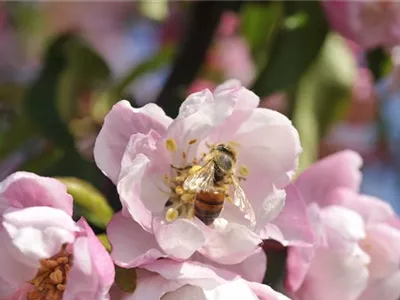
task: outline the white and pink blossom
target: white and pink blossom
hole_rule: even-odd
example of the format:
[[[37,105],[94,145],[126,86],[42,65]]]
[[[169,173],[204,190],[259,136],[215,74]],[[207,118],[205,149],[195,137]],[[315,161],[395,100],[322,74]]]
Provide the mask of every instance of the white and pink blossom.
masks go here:
[[[216,262],[224,264],[238,264],[259,250],[259,245],[262,241],[261,233],[267,224],[277,216],[284,205],[285,192],[281,189],[288,184],[297,165],[297,159],[301,150],[298,134],[288,119],[280,113],[259,107],[259,99],[255,94],[241,86],[238,81],[232,80],[216,88],[214,94],[207,90],[190,95],[182,104],[177,119],[171,120],[156,104],[150,104],[138,109],[133,109],[127,101],[122,101],[115,105],[106,118],[95,146],[95,159],[99,167],[117,186],[123,208],[122,212],[115,215],[108,227],[107,232],[113,249],[111,254],[115,263],[123,267],[133,267],[153,261],[161,257],[167,257],[179,260],[189,259],[196,251]],[[196,217],[192,218],[183,213],[174,221],[167,221],[165,207],[171,188],[166,179],[174,178],[176,171],[170,166],[185,167],[201,160],[202,154],[208,152],[206,144],[233,143],[238,153],[237,171],[245,170],[248,175],[242,186],[256,214],[256,225],[252,226],[239,209],[230,203],[226,203],[222,212],[211,226],[207,226]]]
[[[71,217],[72,213],[72,198],[66,191],[66,187],[55,179],[43,177],[28,172],[16,172],[0,184],[0,242],[0,299],[25,299],[29,300],[42,299],[90,299],[94,300],[109,299],[108,291],[114,279],[114,267],[111,259],[106,250],[83,218],[75,223]]]

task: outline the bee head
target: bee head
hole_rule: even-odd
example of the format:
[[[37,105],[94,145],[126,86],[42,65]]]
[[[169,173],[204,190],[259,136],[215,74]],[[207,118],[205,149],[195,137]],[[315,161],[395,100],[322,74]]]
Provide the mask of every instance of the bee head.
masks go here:
[[[232,159],[236,161],[236,156],[237,158],[236,152],[230,145],[224,144],[220,143],[222,144],[218,144],[215,148],[215,150],[222,152],[226,154],[232,158]]]

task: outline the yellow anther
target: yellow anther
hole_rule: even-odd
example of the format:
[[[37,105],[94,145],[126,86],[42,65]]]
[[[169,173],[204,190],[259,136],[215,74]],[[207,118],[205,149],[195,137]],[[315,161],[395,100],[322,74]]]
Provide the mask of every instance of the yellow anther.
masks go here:
[[[193,139],[189,141],[189,145],[191,145],[197,142],[197,139]]]
[[[245,166],[240,166],[239,170],[239,174],[244,177],[247,177],[249,174],[249,169]]]
[[[184,192],[183,188],[181,186],[177,186],[175,189],[176,194],[178,195],[182,195]]]
[[[183,202],[185,203],[189,203],[193,202],[194,198],[194,194],[187,193],[185,194],[184,194],[180,197]]]
[[[169,208],[166,213],[165,219],[169,222],[173,222],[174,221],[178,218],[179,214],[178,210],[174,208]]]
[[[189,175],[193,175],[194,173],[202,168],[202,166],[198,165],[194,165],[189,171]]]
[[[167,150],[172,151],[170,152],[175,152],[177,150],[177,146],[175,141],[173,140],[175,139],[169,138],[171,139],[167,139],[165,143],[166,145]]]

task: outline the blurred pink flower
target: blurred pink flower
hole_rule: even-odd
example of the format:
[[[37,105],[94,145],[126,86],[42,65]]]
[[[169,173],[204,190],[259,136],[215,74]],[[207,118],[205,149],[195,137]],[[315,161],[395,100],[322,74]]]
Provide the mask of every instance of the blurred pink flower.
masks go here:
[[[116,214],[107,229],[110,241],[113,247],[112,256],[115,263],[123,267],[133,267],[155,260],[160,257],[168,257],[180,260],[189,258],[197,251],[214,261],[224,264],[238,264],[259,250],[261,239],[260,234],[265,226],[278,215],[284,204],[285,193],[282,189],[290,180],[301,150],[298,133],[287,118],[279,113],[266,109],[258,108],[259,98],[254,94],[241,86],[238,81],[232,80],[218,87],[213,94],[208,90],[190,95],[182,104],[177,118],[173,120],[165,115],[161,108],[153,104],[149,104],[139,109],[132,108],[127,101],[122,101],[115,105],[106,118],[96,142],[94,154],[98,166],[117,186],[123,208],[122,213]],[[166,212],[165,204],[176,188],[167,183],[178,178],[177,171],[170,166],[187,167],[199,163],[202,154],[208,151],[206,143],[216,144],[233,142],[238,152],[237,172],[248,171],[248,175],[242,186],[255,212],[256,225],[252,225],[243,213],[235,206],[227,202],[220,215],[211,226],[207,226],[196,217],[191,218],[189,212],[193,206],[193,202],[183,202],[179,196],[179,206],[184,208],[172,220]]]
[[[400,287],[397,283],[400,277],[400,227],[392,209],[387,203],[375,198],[358,194],[358,190],[361,178],[359,170],[362,163],[361,157],[353,151],[343,151],[319,161],[299,176],[294,185],[299,191],[307,204],[310,222],[316,237],[315,247],[306,249],[297,247],[290,248],[288,258],[286,285],[293,294],[293,299],[325,299],[329,300],[346,299],[372,300],[381,297],[386,300],[396,300],[400,295]],[[296,261],[303,262],[296,265]]]
[[[186,93],[188,97],[191,94],[195,93],[208,89],[211,91],[213,91],[216,87],[217,85],[213,82],[209,80],[203,79],[196,79],[189,87]]]
[[[256,68],[248,45],[245,39],[239,36],[234,36],[232,37],[225,37],[217,40],[217,47],[213,61],[222,72],[225,78],[236,78],[241,81],[244,86],[249,86],[255,78],[256,74]]]
[[[207,265],[194,262],[178,262],[167,259],[163,259],[143,266],[137,270],[137,288],[133,294],[125,294],[121,300],[169,300],[182,299],[215,300],[232,299],[255,300],[288,300],[289,298],[275,291],[267,285],[254,282],[249,282],[232,273],[216,268]]]
[[[0,271],[0,291],[1,299],[40,299],[51,296],[55,299],[109,299],[108,291],[114,279],[114,267],[111,259],[107,252],[83,218],[76,223],[71,219],[72,209],[72,197],[67,194],[65,186],[55,179],[38,176],[34,174],[23,172],[16,172],[0,184],[0,217],[2,222],[0,226],[0,263],[2,267]]]
[[[366,48],[373,48],[379,46],[386,46],[390,47],[394,46],[400,42],[400,3],[397,1],[382,1],[378,0],[368,1],[348,1],[324,0],[322,3],[332,27],[345,37],[357,43]]]
[[[223,36],[230,36],[235,34],[238,28],[240,21],[239,15],[232,11],[227,11],[222,14],[219,26],[217,31],[218,35]]]

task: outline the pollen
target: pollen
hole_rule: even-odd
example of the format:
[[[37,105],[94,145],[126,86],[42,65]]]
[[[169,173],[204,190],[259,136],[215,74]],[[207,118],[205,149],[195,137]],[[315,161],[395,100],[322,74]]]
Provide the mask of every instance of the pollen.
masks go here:
[[[194,165],[189,171],[189,175],[193,175],[194,173],[202,168],[202,166],[198,165]]]
[[[173,222],[174,221],[178,218],[179,214],[178,210],[174,208],[169,208],[166,213],[165,219],[169,222]]]
[[[182,195],[184,192],[183,188],[181,186],[177,186],[175,189],[175,193],[178,195]]]
[[[165,143],[166,145],[167,150],[172,152],[176,152],[177,151],[177,147],[176,143],[174,139],[170,138],[171,139],[167,139]]]
[[[28,282],[33,286],[33,290],[27,293],[27,300],[60,300],[62,299],[66,284],[68,275],[70,269],[72,256],[66,250],[66,245],[63,245],[62,250],[54,256],[48,259],[44,259],[40,261],[40,267],[33,279]]]
[[[239,170],[239,174],[244,177],[247,177],[249,174],[249,169],[245,166],[240,166]]]

